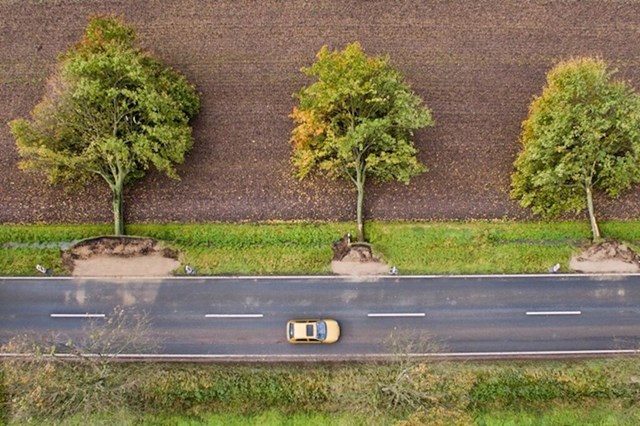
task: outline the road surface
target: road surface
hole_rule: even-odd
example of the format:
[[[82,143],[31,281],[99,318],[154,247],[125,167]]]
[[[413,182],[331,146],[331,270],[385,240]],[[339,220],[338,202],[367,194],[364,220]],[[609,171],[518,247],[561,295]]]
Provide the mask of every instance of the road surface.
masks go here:
[[[221,359],[349,359],[382,357],[400,353],[503,355],[633,352],[640,349],[640,275],[613,276],[550,275],[542,276],[383,277],[377,278],[307,277],[277,277],[213,278],[195,277],[163,279],[0,278],[0,343],[20,334],[53,332],[75,338],[86,332],[89,323],[106,321],[116,305],[146,313],[152,324],[149,332],[159,344],[153,355],[197,357]],[[331,345],[292,345],[286,342],[285,322],[293,318],[333,318],[339,321],[342,333],[339,343]]]

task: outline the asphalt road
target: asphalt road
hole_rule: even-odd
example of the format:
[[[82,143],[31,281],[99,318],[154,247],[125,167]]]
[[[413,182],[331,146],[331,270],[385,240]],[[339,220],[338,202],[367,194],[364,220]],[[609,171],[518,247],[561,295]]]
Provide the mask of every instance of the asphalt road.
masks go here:
[[[121,279],[19,278],[0,278],[0,343],[20,334],[55,332],[62,338],[77,338],[87,331],[89,322],[106,322],[116,305],[147,314],[152,323],[149,333],[160,345],[153,353],[162,356],[180,355],[226,359],[349,359],[386,356],[401,353],[475,354],[479,355],[569,353],[632,351],[640,349],[640,276],[599,276],[554,275],[550,276],[448,277],[387,277],[374,279],[326,277]],[[332,345],[292,345],[286,342],[285,322],[293,318],[324,318],[335,318],[340,322],[342,335],[339,342]]]

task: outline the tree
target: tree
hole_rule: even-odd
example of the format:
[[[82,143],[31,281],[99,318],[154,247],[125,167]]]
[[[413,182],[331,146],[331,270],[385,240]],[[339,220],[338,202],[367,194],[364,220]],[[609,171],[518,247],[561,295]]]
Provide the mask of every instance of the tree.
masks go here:
[[[363,52],[358,42],[347,45],[345,50],[330,52],[325,45],[317,55],[317,60],[311,67],[302,69],[303,73],[318,80],[294,95],[299,101],[299,106],[295,107],[291,116],[298,126],[293,130],[291,140],[294,150],[293,161],[298,179],[303,179],[314,170],[325,172],[331,178],[347,178],[355,185],[357,192],[357,209],[358,241],[364,241],[364,231],[362,215],[366,177],[370,175],[380,181],[396,180],[407,184],[412,177],[427,170],[418,161],[412,139],[413,131],[433,124],[430,111],[422,105],[422,100],[412,91],[401,73],[389,65],[389,57],[369,57]]]
[[[18,119],[9,123],[22,159],[19,167],[43,172],[47,175],[50,183],[66,183],[73,187],[83,184],[98,176],[106,181],[113,195],[114,230],[116,235],[124,234],[122,199],[124,185],[143,176],[150,165],[172,178],[178,178],[174,165],[183,163],[185,154],[192,146],[190,119],[199,111],[199,98],[194,88],[183,76],[168,68],[136,46],[135,31],[115,17],[96,17],[91,19],[82,40],[60,56],[56,70],[50,78],[45,96],[32,112],[30,120]]]
[[[594,241],[600,240],[601,236],[596,218],[593,199],[594,190],[600,190],[613,199],[633,184],[640,181],[640,99],[630,86],[623,82],[613,80],[614,71],[609,71],[604,60],[591,58],[578,58],[559,63],[547,74],[547,84],[540,96],[534,99],[529,109],[529,116],[523,123],[521,139],[522,149],[515,162],[515,171],[512,177],[512,197],[519,200],[521,206],[532,209],[534,213],[549,217],[572,211],[577,214],[587,209]]]

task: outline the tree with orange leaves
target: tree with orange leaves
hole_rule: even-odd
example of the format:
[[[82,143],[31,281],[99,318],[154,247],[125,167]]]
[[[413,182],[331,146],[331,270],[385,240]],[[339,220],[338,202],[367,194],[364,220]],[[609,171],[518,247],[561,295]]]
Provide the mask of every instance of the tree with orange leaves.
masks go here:
[[[357,193],[356,211],[358,230],[358,241],[364,241],[363,207],[366,177],[371,176],[379,181],[399,181],[407,184],[411,178],[425,171],[426,167],[419,163],[412,138],[415,130],[433,125],[431,112],[405,81],[403,75],[389,64],[389,57],[370,57],[365,54],[358,42],[354,42],[341,51],[330,52],[326,46],[318,52],[316,61],[311,67],[302,69],[303,73],[318,80],[294,95],[300,101],[291,115],[297,127],[293,130],[291,140],[294,149],[293,160],[297,177],[302,179],[314,170],[325,172],[330,178],[346,178],[355,185]]]

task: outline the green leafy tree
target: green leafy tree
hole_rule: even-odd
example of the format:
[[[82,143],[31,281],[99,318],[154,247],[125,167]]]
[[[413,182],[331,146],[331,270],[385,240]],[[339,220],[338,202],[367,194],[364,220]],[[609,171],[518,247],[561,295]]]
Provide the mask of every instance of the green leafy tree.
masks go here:
[[[607,69],[606,63],[600,59],[580,58],[559,63],[547,74],[547,84],[541,96],[535,98],[530,107],[528,117],[523,123],[523,129],[521,137],[522,149],[515,162],[516,170],[512,176],[512,197],[519,200],[520,205],[546,217],[552,217],[564,212],[579,213],[587,209],[594,241],[601,239],[594,209],[593,190],[599,190],[614,198],[633,184],[640,181],[640,99],[629,85],[611,78],[614,72]]]
[[[326,173],[330,178],[346,178],[355,185],[357,192],[357,209],[358,241],[364,241],[363,208],[366,177],[371,176],[380,181],[399,181],[407,184],[412,177],[426,171],[426,167],[419,163],[416,157],[417,152],[412,140],[414,130],[433,125],[431,113],[423,104],[421,99],[412,91],[401,73],[389,65],[389,57],[368,57],[358,42],[347,45],[344,50],[330,52],[325,45],[319,52],[316,61],[311,67],[302,69],[303,73],[318,80],[294,95],[299,100],[299,106],[295,107],[291,116],[298,126],[292,131],[293,161],[297,175],[301,180],[314,170]]]
[[[22,159],[19,167],[44,172],[51,183],[67,183],[72,187],[83,184],[98,176],[106,181],[113,194],[114,231],[117,236],[124,233],[122,200],[124,185],[142,177],[151,166],[173,178],[178,178],[175,165],[183,162],[185,154],[192,146],[192,130],[188,122],[199,110],[199,100],[196,90],[183,76],[168,68],[136,46],[135,31],[115,17],[96,17],[91,19],[82,40],[60,56],[56,70],[49,80],[47,91],[43,99],[31,113],[31,119],[18,119],[9,123]]]

